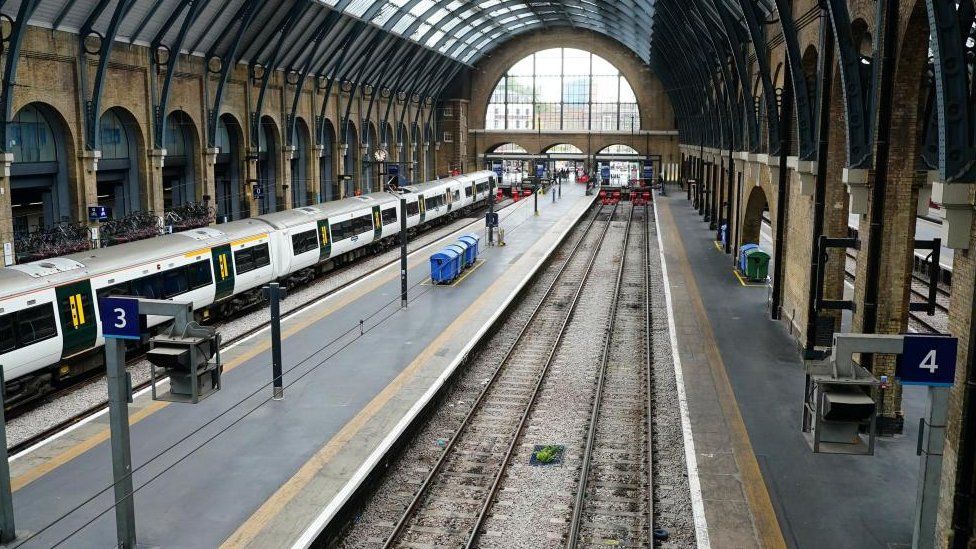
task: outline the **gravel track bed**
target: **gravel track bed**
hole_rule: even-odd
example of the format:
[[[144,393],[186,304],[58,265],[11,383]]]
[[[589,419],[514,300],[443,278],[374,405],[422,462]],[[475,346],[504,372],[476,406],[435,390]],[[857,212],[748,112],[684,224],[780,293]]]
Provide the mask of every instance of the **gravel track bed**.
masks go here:
[[[585,495],[580,512],[579,546],[610,545],[628,547],[648,547],[651,540],[649,500],[650,487],[648,423],[647,319],[645,277],[647,256],[644,229],[645,209],[639,206],[634,211],[621,278],[621,283],[610,341],[585,490]]]
[[[528,288],[512,311],[504,317],[496,331],[465,364],[464,369],[399,457],[392,463],[354,522],[334,545],[338,547],[381,547],[414,497],[421,484],[443,453],[447,443],[461,428],[464,420],[515,340],[530,320],[533,311],[541,302],[547,289],[568,257],[573,244],[581,238],[587,223],[583,222],[574,228]],[[590,234],[598,232],[600,228],[594,227]],[[586,253],[579,253],[576,257],[585,257]]]
[[[695,528],[688,481],[680,411],[676,401],[677,389],[668,322],[665,286],[657,237],[657,224],[652,221],[649,234],[650,272],[649,277],[652,369],[651,392],[653,415],[652,423],[653,463],[654,528],[667,529],[671,537],[661,547],[690,548],[696,546]]]
[[[550,547],[564,543],[579,478],[584,443],[589,422],[610,308],[618,267],[622,257],[629,208],[620,207],[600,248],[592,271],[584,286],[577,308],[566,329],[566,333],[527,420],[527,425],[506,470],[497,495],[482,526],[477,547],[527,548]],[[561,465],[534,466],[530,464],[535,447],[559,444],[565,448]]]
[[[101,377],[80,385],[77,390],[22,414],[7,422],[7,447],[14,446],[60,424],[67,419],[105,405],[107,401],[107,387],[105,377]],[[316,280],[308,285],[293,289],[281,304],[281,313],[285,314],[305,305],[385,264],[398,260],[400,252],[398,246],[377,255],[361,258],[349,267],[343,267]],[[241,316],[217,327],[225,341],[252,331],[269,320],[269,311],[263,308]],[[473,217],[463,217],[445,225],[428,231],[411,240],[408,250],[412,252],[480,220],[480,214]],[[138,360],[129,365],[133,386],[149,381],[149,363],[145,360]],[[483,227],[471,227],[471,231],[481,231]]]

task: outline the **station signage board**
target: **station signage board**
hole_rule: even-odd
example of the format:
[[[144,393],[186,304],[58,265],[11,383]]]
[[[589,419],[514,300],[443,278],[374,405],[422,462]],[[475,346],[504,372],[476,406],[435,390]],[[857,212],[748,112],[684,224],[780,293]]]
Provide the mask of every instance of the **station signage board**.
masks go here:
[[[898,360],[896,371],[896,377],[902,384],[909,385],[940,386],[953,386],[955,374],[958,340],[954,337],[937,334],[910,334],[904,336],[904,344],[903,351]]]
[[[99,310],[102,323],[103,337],[111,339],[131,339],[136,340],[140,339],[143,328],[139,313],[139,302],[137,298],[125,297],[107,297],[99,299]]]
[[[104,221],[108,219],[110,214],[110,210],[108,207],[100,205],[94,206],[88,206],[88,219],[91,221]]]

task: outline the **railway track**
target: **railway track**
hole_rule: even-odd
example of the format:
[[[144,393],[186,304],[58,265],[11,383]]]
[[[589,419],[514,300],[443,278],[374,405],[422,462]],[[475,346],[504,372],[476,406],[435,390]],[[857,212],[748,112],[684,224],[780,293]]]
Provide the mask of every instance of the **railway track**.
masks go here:
[[[909,312],[909,320],[920,333],[943,333],[947,331],[945,324],[948,316],[948,304],[950,293],[940,285],[937,288],[937,297],[935,306],[936,314],[932,316],[924,315],[913,311]],[[911,296],[919,300],[927,300],[929,283],[927,279],[912,271],[912,277],[910,291]],[[845,278],[849,281],[854,281],[857,256],[848,251],[846,255]]]
[[[620,545],[636,547],[650,547],[653,541],[652,422],[653,414],[650,397],[651,371],[649,281],[648,225],[649,209],[633,207],[628,225],[623,256],[618,270],[590,420],[584,448],[581,471],[567,541],[568,549],[584,546]],[[633,230],[636,223],[641,230]]]
[[[85,387],[104,378],[104,373],[96,369],[79,378],[72,384],[11,407],[5,410],[6,418],[8,422],[33,410],[38,407],[64,398]],[[68,418],[32,436],[9,447],[7,452],[11,455],[15,455],[60,432],[106,409],[108,399]],[[283,311],[282,321],[304,309],[309,304],[339,292],[359,280],[376,273],[399,261],[398,257],[364,272],[359,276],[323,292],[290,309]],[[226,348],[270,326],[270,319],[260,322],[243,332],[222,341],[222,347]],[[348,272],[360,266],[360,261],[353,261],[347,265],[328,272],[324,277],[335,276]],[[252,308],[216,325],[218,331],[224,326],[256,310]],[[144,352],[127,358],[127,367],[133,366],[146,358]],[[420,249],[441,238],[435,237],[414,243],[416,249]],[[500,212],[514,203],[509,198],[495,205]],[[146,381],[133,386],[134,393],[149,387],[150,382]],[[481,221],[478,216],[471,223],[452,232],[464,229]],[[420,234],[427,234],[441,227],[437,226]],[[315,279],[312,285],[325,277]],[[167,378],[158,378],[158,382]]]
[[[534,310],[478,396],[459,428],[451,438],[385,541],[384,546],[471,547],[474,543],[534,404],[565,333],[616,211],[604,207],[588,224]],[[602,217],[606,223],[596,223]]]

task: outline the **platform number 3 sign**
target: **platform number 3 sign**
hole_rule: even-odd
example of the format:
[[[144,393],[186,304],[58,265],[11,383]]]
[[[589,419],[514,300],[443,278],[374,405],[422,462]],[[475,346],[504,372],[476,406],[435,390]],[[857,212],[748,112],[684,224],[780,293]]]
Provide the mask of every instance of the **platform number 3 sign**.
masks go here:
[[[104,337],[122,339],[140,339],[142,329],[139,314],[139,299],[119,297],[107,297],[99,300],[99,310],[101,318]]]
[[[913,334],[904,336],[904,348],[897,365],[896,378],[906,385],[951,386],[955,378],[956,355],[958,342],[956,338],[943,335],[923,335]]]

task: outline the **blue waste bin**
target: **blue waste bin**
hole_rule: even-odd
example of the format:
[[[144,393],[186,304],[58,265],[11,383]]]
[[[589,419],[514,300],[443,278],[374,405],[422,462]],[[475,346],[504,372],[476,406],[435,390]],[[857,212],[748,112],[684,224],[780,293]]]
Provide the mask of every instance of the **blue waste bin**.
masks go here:
[[[467,234],[460,237],[460,241],[465,243],[468,245],[467,256],[466,258],[469,264],[474,264],[479,254],[479,247],[480,237],[473,234]]]
[[[450,244],[445,248],[455,251],[458,255],[458,271],[459,273],[467,267],[465,260],[465,248],[456,243],[454,244]]]
[[[469,261],[470,254],[469,253],[469,244],[460,240],[459,240],[451,245],[452,248],[460,248],[462,254],[461,258],[462,268],[466,269],[474,263]]]
[[[460,266],[461,256],[455,249],[445,248],[434,254],[430,257],[431,275],[432,282],[435,284],[444,284],[449,283],[456,279],[460,273]]]

